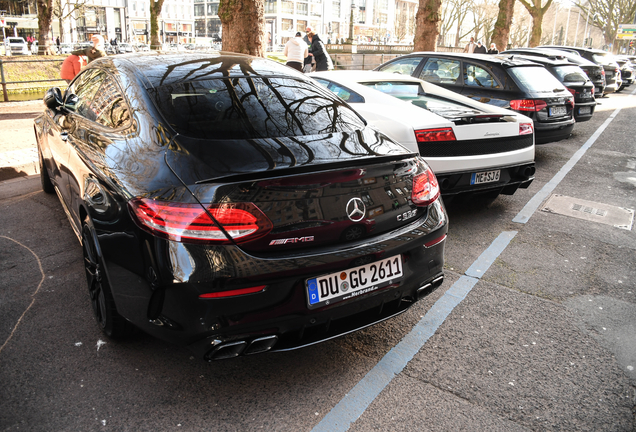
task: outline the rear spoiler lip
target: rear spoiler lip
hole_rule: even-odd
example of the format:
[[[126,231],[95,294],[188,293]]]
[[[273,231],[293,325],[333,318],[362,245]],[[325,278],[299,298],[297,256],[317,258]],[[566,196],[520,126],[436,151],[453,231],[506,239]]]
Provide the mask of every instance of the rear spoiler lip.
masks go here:
[[[405,154],[381,156],[377,156],[348,160],[341,162],[329,162],[322,164],[315,164],[285,168],[250,172],[243,172],[205,179],[196,181],[196,185],[202,184],[219,183],[238,183],[265,180],[286,176],[320,172],[321,171],[330,171],[340,169],[356,168],[387,163],[393,163],[420,156],[416,153]]]

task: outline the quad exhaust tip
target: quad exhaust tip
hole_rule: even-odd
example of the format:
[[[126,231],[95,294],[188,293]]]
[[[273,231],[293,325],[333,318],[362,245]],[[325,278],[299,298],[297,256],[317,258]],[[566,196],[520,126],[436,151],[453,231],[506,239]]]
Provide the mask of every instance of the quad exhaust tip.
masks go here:
[[[222,343],[216,346],[205,355],[205,359],[209,361],[227,359],[236,357],[240,355],[248,355],[261,353],[269,351],[276,343],[279,337],[275,335],[271,335],[254,339],[250,342],[246,341],[233,341],[226,343]]]
[[[440,286],[441,286],[444,280],[444,276],[441,275],[430,282],[418,288],[417,292],[418,298],[423,298],[431,293]]]

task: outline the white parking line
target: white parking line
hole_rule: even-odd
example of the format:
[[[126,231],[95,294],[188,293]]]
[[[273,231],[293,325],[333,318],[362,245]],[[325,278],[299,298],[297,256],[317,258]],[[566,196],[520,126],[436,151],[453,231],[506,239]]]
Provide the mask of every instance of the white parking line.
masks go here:
[[[327,432],[346,431],[362,415],[381,392],[404,368],[436,331],[454,309],[467,295],[516,235],[517,231],[510,231],[501,233],[470,267],[462,277],[450,287],[428,312],[400,342],[385,355],[371,371],[313,428],[311,432]],[[542,203],[552,192],[619,113],[622,108],[618,108],[610,116],[560,170],[526,205],[514,218],[513,222],[526,223]]]

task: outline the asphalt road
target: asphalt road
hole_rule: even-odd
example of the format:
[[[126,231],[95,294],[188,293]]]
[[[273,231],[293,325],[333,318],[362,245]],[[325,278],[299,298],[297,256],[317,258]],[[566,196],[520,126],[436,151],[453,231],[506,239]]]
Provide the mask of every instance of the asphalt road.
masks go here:
[[[352,335],[294,352],[266,354],[207,364],[187,351],[141,334],[125,342],[113,342],[101,334],[92,316],[83,270],[81,248],[56,197],[42,193],[37,176],[0,182],[0,431],[164,431],[340,430],[363,431],[635,431],[636,427],[636,234],[619,219],[636,206],[636,97],[631,92],[605,97],[591,121],[577,124],[570,140],[536,147],[537,178],[530,188],[498,199],[488,206],[472,201],[453,202],[449,207],[450,229],[446,247],[446,281],[440,289],[401,316]],[[432,329],[408,357],[399,353],[406,340]],[[397,356],[405,363],[394,372],[381,372]],[[435,314],[449,298],[455,302],[442,318]],[[468,280],[471,289],[457,297],[454,290]],[[491,257],[491,265],[480,267],[480,257]],[[493,252],[502,237],[508,239],[500,250]],[[512,222],[524,213],[526,223]],[[385,377],[378,387],[376,376]]]

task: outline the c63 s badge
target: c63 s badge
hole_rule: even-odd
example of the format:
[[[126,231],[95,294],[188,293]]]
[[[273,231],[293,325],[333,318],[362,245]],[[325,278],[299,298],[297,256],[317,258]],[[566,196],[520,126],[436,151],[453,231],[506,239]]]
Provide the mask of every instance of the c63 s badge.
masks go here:
[[[294,238],[278,239],[270,241],[269,246],[277,245],[291,244],[298,243],[309,242],[313,242],[314,240],[314,236],[305,236],[307,237]]]

